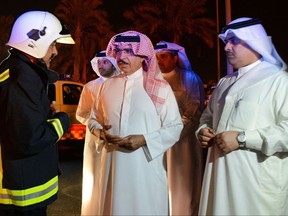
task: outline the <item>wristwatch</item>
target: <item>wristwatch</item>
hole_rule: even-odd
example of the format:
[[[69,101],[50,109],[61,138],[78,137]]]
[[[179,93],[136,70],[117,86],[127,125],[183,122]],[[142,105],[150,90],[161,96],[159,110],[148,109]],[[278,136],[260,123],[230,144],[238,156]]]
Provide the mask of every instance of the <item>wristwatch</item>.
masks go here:
[[[237,137],[237,140],[239,144],[239,148],[245,148],[246,146],[246,138],[245,131],[241,131],[241,133],[240,131]]]

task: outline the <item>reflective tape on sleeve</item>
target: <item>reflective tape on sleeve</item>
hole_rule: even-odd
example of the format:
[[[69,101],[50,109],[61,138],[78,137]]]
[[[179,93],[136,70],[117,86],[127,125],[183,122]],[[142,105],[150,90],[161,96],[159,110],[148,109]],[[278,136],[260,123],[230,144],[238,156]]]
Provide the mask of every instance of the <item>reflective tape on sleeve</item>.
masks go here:
[[[64,131],[61,123],[59,119],[48,119],[47,121],[52,124],[54,128],[57,133],[58,137],[58,140],[61,138],[64,133]]]
[[[9,78],[9,69],[5,70],[1,75],[0,73],[0,82],[2,82]]]

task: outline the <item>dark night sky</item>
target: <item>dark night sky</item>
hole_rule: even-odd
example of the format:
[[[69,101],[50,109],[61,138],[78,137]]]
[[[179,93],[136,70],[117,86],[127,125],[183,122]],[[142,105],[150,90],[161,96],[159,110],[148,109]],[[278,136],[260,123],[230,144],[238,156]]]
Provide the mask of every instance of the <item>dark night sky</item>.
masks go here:
[[[231,0],[234,11],[232,11],[232,16],[236,18],[240,16],[258,17],[261,19],[266,30],[269,35],[272,36],[272,40],[277,50],[284,61],[288,63],[288,45],[287,41],[288,37],[288,23],[287,25],[288,17],[288,1],[286,0],[267,1],[255,0],[243,1],[245,0]]]
[[[272,39],[281,57],[288,63],[288,45],[286,41],[288,38],[288,26],[287,22],[288,18],[288,1],[286,0],[269,1],[259,0],[231,0],[231,16],[232,20],[239,17],[257,17],[262,20],[268,34],[272,36]],[[16,16],[25,11],[33,9],[46,10],[53,12],[58,0],[27,0],[23,1],[15,0],[10,0],[5,3],[6,6],[0,8],[0,15],[11,15]],[[195,71],[199,73],[199,74],[205,82],[211,79],[217,78],[217,75],[216,52],[209,50],[203,57],[203,64],[193,64],[193,59],[190,59]],[[103,0],[111,17],[109,19],[120,20],[121,18],[122,10],[128,8],[131,2],[137,2],[137,0],[123,0],[119,1],[115,0]],[[226,21],[225,16],[225,0],[219,0],[219,20],[220,29],[224,26]],[[216,13],[216,0],[207,0],[208,9],[213,19]],[[222,56],[221,67],[223,69],[221,76],[225,75],[225,57]],[[221,53],[223,56],[223,46],[221,43]],[[210,64],[207,64],[209,61],[214,63]],[[205,70],[202,65],[205,65]],[[198,60],[196,61],[202,61],[202,59]]]

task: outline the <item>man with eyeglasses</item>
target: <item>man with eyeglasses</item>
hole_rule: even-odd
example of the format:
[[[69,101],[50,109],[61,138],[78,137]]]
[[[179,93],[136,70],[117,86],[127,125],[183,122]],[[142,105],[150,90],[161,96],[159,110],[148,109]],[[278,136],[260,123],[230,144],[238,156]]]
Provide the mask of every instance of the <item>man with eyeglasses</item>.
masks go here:
[[[153,45],[147,35],[134,31],[128,31],[116,35],[111,38],[106,50],[107,55],[116,58],[117,64],[122,74],[109,79],[102,84],[88,125],[90,130],[98,139],[95,144],[97,151],[102,153],[102,160],[96,169],[99,173],[99,179],[101,191],[99,191],[94,215],[168,215],[168,195],[167,176],[165,166],[165,153],[179,138],[183,125],[175,97],[170,85],[164,80],[159,69]]]
[[[203,184],[199,215],[286,215],[288,211],[288,174],[287,170],[288,160],[288,102],[287,98],[288,88],[288,77],[285,63],[278,54],[270,38],[267,34],[259,19],[245,18],[240,18],[233,21],[224,27],[219,37],[224,41],[227,58],[236,71],[222,78],[213,92],[211,99],[200,120],[200,126],[196,132],[202,148],[209,148],[207,158],[206,169]]]

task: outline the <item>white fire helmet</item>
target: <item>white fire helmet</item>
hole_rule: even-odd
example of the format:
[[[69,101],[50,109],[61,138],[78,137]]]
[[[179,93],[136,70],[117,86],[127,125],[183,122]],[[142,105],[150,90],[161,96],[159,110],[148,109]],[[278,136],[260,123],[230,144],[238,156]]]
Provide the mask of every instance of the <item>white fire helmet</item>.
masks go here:
[[[36,58],[43,58],[46,54],[50,45],[55,41],[59,43],[75,44],[73,39],[64,25],[62,25],[58,18],[52,14],[48,12],[44,11],[29,11],[19,16],[15,22],[12,28],[11,34],[9,40],[7,44],[8,46],[19,50],[32,56]]]

